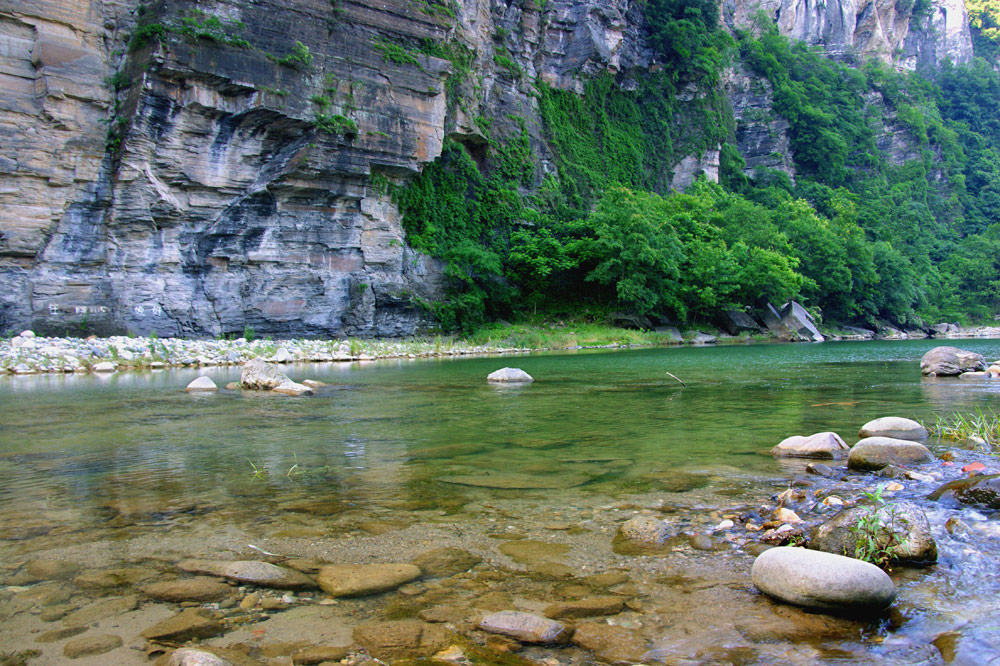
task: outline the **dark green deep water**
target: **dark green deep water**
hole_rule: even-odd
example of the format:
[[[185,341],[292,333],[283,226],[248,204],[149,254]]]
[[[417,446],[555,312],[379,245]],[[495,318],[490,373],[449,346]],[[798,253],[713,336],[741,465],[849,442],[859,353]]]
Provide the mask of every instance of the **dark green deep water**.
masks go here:
[[[490,567],[510,567],[502,546],[512,536],[556,544],[556,560],[517,560],[529,569],[555,561],[577,572],[627,571],[637,583],[641,607],[612,620],[640,630],[654,661],[686,663],[892,664],[939,663],[933,638],[1000,609],[995,575],[1000,528],[971,509],[927,506],[942,557],[935,568],[894,572],[901,594],[890,617],[876,622],[822,619],[763,599],[749,583],[748,534],[739,529],[714,535],[718,550],[700,554],[687,548],[686,533],[709,533],[726,513],[771,509],[775,495],[802,471],[802,464],[775,461],[767,450],[788,435],[834,430],[852,445],[859,427],[872,418],[895,414],[928,422],[957,411],[1000,410],[1000,381],[920,378],[919,360],[937,341],[903,341],[585,351],[502,357],[287,366],[290,377],[328,382],[312,397],[233,393],[187,394],[182,388],[200,373],[222,385],[238,379],[239,368],[122,373],[109,376],[0,376],[0,564],[9,572],[31,557],[71,559],[88,568],[143,565],[173,576],[173,563],[186,557],[257,558],[249,543],[283,553],[338,562],[405,561],[434,546],[452,545],[476,551]],[[611,552],[615,527],[639,509],[665,517],[682,546],[653,558]],[[310,608],[346,628],[391,610],[399,599],[392,595]],[[495,591],[547,603],[558,596],[558,578],[542,566],[531,579],[509,577]],[[526,386],[489,386],[485,375],[503,366],[521,367],[537,379]],[[20,637],[32,628],[30,617],[0,629],[0,648],[29,647]],[[469,583],[432,602],[475,606],[485,588]],[[963,340],[947,343],[978,351],[991,360],[1000,358],[1000,340]],[[943,524],[953,514],[978,525],[974,536],[951,539]],[[869,487],[860,475],[832,489],[850,498]],[[908,481],[906,493],[927,493]]]

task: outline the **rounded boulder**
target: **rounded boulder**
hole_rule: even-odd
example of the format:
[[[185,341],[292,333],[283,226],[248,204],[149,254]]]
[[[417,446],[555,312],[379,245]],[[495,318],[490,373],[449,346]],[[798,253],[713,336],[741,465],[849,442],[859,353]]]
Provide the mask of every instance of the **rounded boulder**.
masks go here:
[[[903,466],[926,463],[933,461],[933,454],[922,444],[915,442],[887,437],[869,437],[859,441],[851,448],[848,460],[848,469],[867,471],[877,471],[889,465]]]
[[[822,432],[807,436],[790,436],[771,449],[771,454],[778,457],[794,457],[818,459],[834,459],[847,455],[850,449],[841,437],[833,432]]]
[[[929,438],[928,431],[919,423],[910,419],[898,417],[883,417],[868,421],[859,431],[858,438],[879,437],[887,437],[897,439],[921,442]]]
[[[506,367],[489,374],[487,378],[488,382],[503,383],[529,383],[534,381],[532,377],[526,372],[518,368],[512,368]]]
[[[923,375],[948,376],[960,375],[967,372],[984,371],[987,367],[984,357],[980,354],[950,346],[940,346],[929,351],[922,357],[920,365]]]
[[[886,573],[872,564],[840,555],[794,547],[778,547],[767,550],[757,557],[752,567],[752,582],[762,593],[781,601],[816,610],[846,613],[876,613],[885,609],[894,601],[896,593],[894,584]]]

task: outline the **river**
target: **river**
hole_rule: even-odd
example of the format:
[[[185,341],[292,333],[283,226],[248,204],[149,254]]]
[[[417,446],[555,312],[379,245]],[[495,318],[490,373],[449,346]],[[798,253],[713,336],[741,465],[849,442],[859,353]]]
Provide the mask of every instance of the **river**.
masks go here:
[[[430,607],[457,608],[468,617],[504,606],[538,610],[551,601],[603,591],[572,589],[573,582],[592,573],[624,572],[628,580],[609,592],[630,599],[629,607],[610,621],[635,631],[651,660],[672,663],[936,663],[931,640],[967,621],[955,598],[979,599],[967,615],[992,611],[997,584],[983,573],[997,562],[983,554],[997,537],[984,528],[969,543],[950,543],[942,522],[959,510],[930,511],[943,560],[936,568],[895,572],[901,598],[887,617],[870,623],[808,614],[763,599],[750,585],[746,534],[714,533],[715,551],[697,551],[683,542],[659,556],[621,555],[611,545],[617,524],[641,511],[668,519],[677,534],[709,533],[723,518],[765,505],[803,471],[800,463],[773,460],[766,450],[789,435],[832,430],[853,444],[859,426],[878,416],[902,416],[933,423],[936,416],[996,406],[1000,382],[920,378],[919,359],[936,341],[752,345],[565,352],[452,360],[409,360],[287,366],[287,375],[327,382],[314,396],[298,398],[250,393],[185,394],[183,387],[200,373],[222,385],[238,379],[238,368],[76,375],[0,376],[0,560],[9,579],[0,593],[0,650],[36,648],[57,664],[61,653],[26,636],[60,627],[60,622],[42,623],[22,600],[35,584],[17,578],[18,565],[33,558],[72,560],[88,571],[130,566],[154,577],[173,576],[172,564],[186,557],[256,559],[264,552],[336,562],[406,561],[439,545],[465,548],[484,560],[463,583],[421,582],[399,592],[322,607],[306,594],[259,624],[267,634],[254,635],[251,622],[209,642],[219,645],[312,637],[346,646],[357,622],[413,616]],[[128,647],[141,628],[169,609],[141,598],[136,607],[97,622],[97,630],[113,624],[125,640],[116,663],[146,663],[143,654]],[[525,386],[489,386],[485,375],[505,365],[526,369],[537,381]],[[577,648],[530,648],[524,655],[572,663],[588,658]],[[133,594],[134,588],[90,591],[65,581],[68,605],[87,605],[95,594]],[[1000,340],[961,340],[952,343],[1000,359]],[[969,548],[966,571],[955,562]],[[72,663],[104,663],[105,655]],[[844,486],[861,492],[863,479]],[[935,453],[950,446],[932,442]]]

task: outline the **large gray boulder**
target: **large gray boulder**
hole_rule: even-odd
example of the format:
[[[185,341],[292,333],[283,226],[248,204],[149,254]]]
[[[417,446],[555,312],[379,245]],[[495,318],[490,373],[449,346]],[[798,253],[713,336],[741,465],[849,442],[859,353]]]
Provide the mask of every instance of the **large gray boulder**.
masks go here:
[[[271,390],[291,380],[274,365],[267,362],[260,358],[253,358],[243,366],[240,382],[241,388],[249,390]]]
[[[842,511],[826,522],[814,527],[810,534],[810,548],[836,554],[854,557],[858,540],[864,536],[858,530],[859,521],[875,513],[879,527],[873,535],[879,548],[889,551],[892,561],[925,563],[937,561],[937,546],[932,536],[928,520],[921,508],[913,502],[899,501],[876,508],[872,506],[857,506]]]
[[[824,336],[817,329],[815,320],[809,312],[800,304],[794,301],[790,301],[783,306],[780,312],[781,320],[782,324],[795,333],[799,335],[801,339],[809,341],[821,342],[825,340]]]
[[[757,333],[761,331],[761,326],[753,317],[741,310],[735,309],[728,309],[721,312],[719,319],[722,328],[727,331],[730,335],[737,335],[742,332]]]
[[[772,455],[779,457],[795,457],[819,459],[833,459],[846,456],[850,449],[841,437],[833,432],[822,432],[807,436],[790,436],[771,449]]]
[[[887,608],[895,598],[895,585],[886,573],[870,563],[826,552],[790,547],[776,547],[768,550],[758,556],[752,567],[752,581],[760,591],[778,600],[816,610],[850,613],[875,613]]]
[[[858,434],[859,438],[878,437],[883,437],[920,442],[928,439],[929,435],[927,430],[919,423],[910,419],[898,417],[882,417],[870,421],[861,427]]]
[[[923,375],[944,376],[953,376],[962,374],[966,372],[984,371],[988,368],[984,357],[980,354],[950,346],[940,346],[929,351],[922,357],[920,365]]]
[[[964,479],[960,479],[944,484],[933,491],[927,498],[931,500],[951,499],[964,504],[980,505],[993,509],[1000,509],[1000,475],[983,475]]]
[[[848,460],[848,469],[867,471],[877,471],[889,465],[903,466],[926,463],[933,461],[933,454],[924,446],[916,442],[886,437],[868,437],[857,442],[851,449]]]

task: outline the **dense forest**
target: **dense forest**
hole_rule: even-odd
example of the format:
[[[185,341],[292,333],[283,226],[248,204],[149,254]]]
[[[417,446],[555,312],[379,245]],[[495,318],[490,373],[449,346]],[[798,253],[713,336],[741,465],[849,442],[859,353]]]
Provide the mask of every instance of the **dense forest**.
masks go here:
[[[406,187],[394,189],[410,244],[446,261],[449,295],[445,301],[428,305],[446,326],[468,330],[490,319],[572,313],[600,316],[616,310],[642,315],[655,314],[678,322],[710,320],[722,308],[747,306],[764,297],[778,304],[795,297],[827,322],[916,326],[942,320],[983,321],[1000,311],[1000,75],[995,67],[1000,49],[999,13],[985,0],[967,2],[978,58],[962,67],[944,61],[935,72],[901,72],[877,61],[837,62],[780,35],[770,19],[762,15],[753,28],[733,34],[718,24],[715,0],[647,0],[647,36],[663,66],[654,72],[631,73],[634,85],[625,87],[610,73],[588,80],[584,96],[535,84],[547,142],[559,171],[541,178],[527,129],[494,137],[489,121],[479,119],[488,143],[485,160],[457,141],[447,140],[442,155]],[[774,111],[787,120],[796,179],[782,171],[758,168],[749,176],[735,143],[735,123],[722,84],[736,67],[770,82]],[[719,183],[700,180],[682,193],[669,190],[669,171],[682,157],[721,146]],[[877,143],[888,127],[904,128],[913,158],[890,160]],[[698,89],[695,101],[680,104],[680,91]]]

